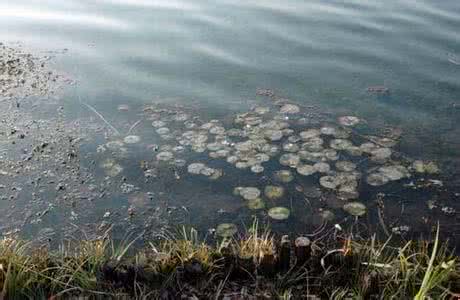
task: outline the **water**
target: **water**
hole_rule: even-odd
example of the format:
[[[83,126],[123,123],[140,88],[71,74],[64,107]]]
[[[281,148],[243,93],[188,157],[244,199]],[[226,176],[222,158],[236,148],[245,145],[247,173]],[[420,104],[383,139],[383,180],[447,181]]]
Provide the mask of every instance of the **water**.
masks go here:
[[[460,2],[456,1],[306,1],[168,1],[154,0],[76,1],[43,1],[21,0],[0,2],[0,41],[13,46],[17,41],[34,54],[54,56],[50,62],[54,68],[76,80],[76,85],[66,86],[56,102],[63,106],[66,120],[92,120],[94,127],[105,125],[83,102],[93,107],[124,134],[139,119],[144,120],[133,130],[147,144],[161,143],[142,112],[143,106],[152,102],[172,106],[179,103],[206,120],[217,118],[228,122],[232,114],[248,110],[252,105],[267,103],[268,99],[255,95],[258,88],[271,88],[280,96],[301,104],[318,107],[332,119],[340,115],[355,115],[365,120],[370,128],[377,129],[389,126],[403,131],[397,150],[414,159],[435,160],[442,166],[447,192],[434,192],[424,198],[439,197],[441,204],[436,212],[427,210],[426,198],[413,205],[403,213],[417,212],[417,221],[401,224],[401,205],[388,201],[389,217],[394,224],[414,226],[415,235],[425,231],[437,218],[454,227],[459,215],[448,216],[440,212],[441,207],[458,205],[455,197],[460,185],[460,125],[460,65]],[[231,193],[228,187],[241,184],[246,175],[255,185],[264,186],[263,182],[246,171],[240,172],[224,164],[226,176],[212,183],[202,178],[183,179],[178,184],[173,177],[146,184],[139,168],[140,160],[152,161],[152,154],[141,147],[132,151],[136,154],[123,159],[125,176],[130,184],[140,187],[143,192],[151,191],[159,202],[147,203],[148,209],[134,221],[127,219],[128,195],[109,190],[120,183],[107,184],[106,195],[94,201],[60,199],[55,190],[49,197],[55,208],[40,224],[4,225],[2,230],[9,231],[19,227],[25,234],[58,224],[76,223],[91,232],[102,223],[104,212],[111,211],[114,223],[123,228],[119,232],[140,231],[147,219],[155,217],[155,225],[190,224],[204,231],[215,226],[220,222],[249,223],[251,213]],[[81,145],[78,165],[100,178],[105,174],[97,166],[107,157],[96,153],[97,146],[106,143],[103,135],[104,129]],[[309,231],[315,224],[297,214],[288,227],[297,232]],[[396,198],[412,199],[421,196],[392,186]],[[373,199],[361,199],[372,206],[369,223],[378,226]],[[29,204],[25,191],[22,196],[24,203],[15,205],[18,213]],[[389,92],[379,94],[368,90],[375,86],[384,86]],[[130,105],[131,111],[121,114],[116,107],[121,104]],[[33,215],[47,203],[28,209]],[[281,231],[288,230],[284,224],[277,223],[273,226]],[[5,211],[11,210],[11,202],[0,206]],[[229,214],[216,213],[225,206]],[[49,113],[40,114],[41,118],[51,118]],[[314,207],[328,206],[317,201]],[[72,209],[80,216],[72,219]],[[89,164],[89,158],[96,161],[94,165]],[[205,159],[199,155],[190,159]],[[274,165],[267,170],[280,168]],[[362,195],[374,196],[363,191]]]

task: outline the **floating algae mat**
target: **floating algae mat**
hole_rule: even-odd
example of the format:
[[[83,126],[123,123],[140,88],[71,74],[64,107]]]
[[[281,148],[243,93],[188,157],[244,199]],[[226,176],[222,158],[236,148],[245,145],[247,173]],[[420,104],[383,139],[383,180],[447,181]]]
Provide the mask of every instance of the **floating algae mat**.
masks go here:
[[[257,105],[221,119],[208,119],[205,111],[180,105],[154,103],[140,107],[124,104],[118,104],[116,121],[108,120],[92,106],[82,102],[83,117],[73,121],[66,120],[61,109],[58,115],[47,120],[35,120],[31,114],[17,111],[13,118],[5,113],[2,144],[4,161],[0,168],[2,198],[0,227],[2,236],[21,235],[33,237],[41,241],[56,241],[81,234],[97,238],[110,231],[120,240],[128,233],[136,232],[147,240],[163,236],[181,225],[192,226],[216,238],[234,236],[256,217],[263,222],[270,224],[274,233],[307,233],[325,225],[346,230],[360,223],[369,235],[378,232],[383,238],[388,233],[408,236],[428,232],[440,217],[445,223],[454,222],[458,211],[457,191],[450,189],[448,177],[443,175],[443,168],[436,162],[410,158],[399,151],[399,144],[404,137],[392,131],[383,135],[381,130],[369,127],[367,121],[353,115],[333,116],[270,94]]]

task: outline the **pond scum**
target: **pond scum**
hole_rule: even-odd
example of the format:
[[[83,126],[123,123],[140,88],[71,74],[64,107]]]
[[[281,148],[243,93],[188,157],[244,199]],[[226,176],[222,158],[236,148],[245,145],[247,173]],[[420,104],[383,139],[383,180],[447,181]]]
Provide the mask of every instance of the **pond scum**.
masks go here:
[[[313,238],[299,237],[292,241],[284,235],[279,242],[267,228],[260,229],[257,220],[237,238],[220,240],[214,247],[199,239],[196,229],[182,228],[179,233],[159,241],[150,243],[145,249],[135,251],[130,249],[136,238],[117,243],[107,237],[95,240],[69,242],[55,251],[33,248],[26,242],[5,238],[0,243],[0,299],[129,299],[339,299],[458,299],[460,291],[460,263],[446,245],[439,242],[439,227],[432,242],[412,241],[395,248],[389,240],[382,244],[373,238],[366,240],[352,239],[351,235],[343,234],[318,243]]]

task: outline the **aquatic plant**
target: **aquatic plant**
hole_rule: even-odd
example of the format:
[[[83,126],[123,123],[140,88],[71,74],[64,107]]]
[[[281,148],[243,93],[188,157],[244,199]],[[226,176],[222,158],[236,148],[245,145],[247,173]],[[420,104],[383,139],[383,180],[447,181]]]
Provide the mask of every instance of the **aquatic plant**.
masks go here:
[[[248,208],[252,210],[257,210],[265,208],[266,205],[264,200],[260,198],[255,198],[257,199],[248,200],[247,203]]]
[[[274,173],[274,178],[279,181],[284,183],[288,183],[295,179],[291,171],[289,170],[279,170]]]
[[[272,219],[277,220],[283,220],[288,219],[290,214],[290,210],[288,208],[282,207],[272,207],[268,212],[268,214]]]
[[[284,188],[281,186],[279,186],[267,185],[264,190],[264,194],[268,199],[273,200],[281,198],[284,196],[285,192]]]
[[[141,137],[140,137],[136,135],[129,135],[127,136],[123,139],[124,143],[128,144],[132,144],[139,143],[141,141]]]
[[[224,238],[228,238],[231,237],[236,234],[238,230],[236,225],[232,223],[221,223],[223,224],[219,224],[216,229],[216,235]]]
[[[356,202],[350,202],[346,203],[343,207],[343,209],[351,215],[356,216],[361,216],[365,214],[367,210],[366,206],[363,203],[354,201]]]

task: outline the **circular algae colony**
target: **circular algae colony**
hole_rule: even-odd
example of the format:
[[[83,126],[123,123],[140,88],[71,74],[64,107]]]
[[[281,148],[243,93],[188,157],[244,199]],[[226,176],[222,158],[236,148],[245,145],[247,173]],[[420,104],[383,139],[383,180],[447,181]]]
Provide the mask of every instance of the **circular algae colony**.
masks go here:
[[[268,212],[269,217],[275,220],[284,220],[288,219],[290,215],[290,211],[288,208],[284,207],[272,207]]]
[[[247,205],[249,209],[253,210],[257,210],[264,209],[266,206],[264,200],[260,198],[255,198],[257,199],[252,199],[247,201]]]
[[[278,181],[284,183],[288,183],[294,180],[294,176],[290,170],[279,170],[274,173],[274,178]]]
[[[305,164],[303,165],[301,165],[297,166],[297,172],[301,175],[305,176],[309,176],[317,172],[317,170],[314,166]]]
[[[261,195],[261,191],[258,188],[254,187],[238,187],[234,189],[234,193],[237,195],[239,195],[244,198],[242,199],[248,200],[252,200],[256,199]]]
[[[359,202],[349,202],[344,205],[343,208],[346,212],[353,216],[358,216],[356,217],[363,216],[365,213],[366,215],[367,210],[366,206],[363,203]]]
[[[278,186],[268,185],[270,186],[266,186],[264,190],[264,194],[267,198],[272,200],[281,198],[284,196],[285,190],[283,187],[279,186]]]
[[[236,225],[232,223],[221,223],[223,224],[219,224],[216,229],[216,235],[220,237],[227,238],[229,238],[235,235],[238,231],[238,229]]]
[[[339,117],[338,120],[339,124],[343,126],[355,126],[360,123],[360,119],[358,117],[354,116],[341,116],[343,117]]]
[[[284,166],[288,166],[294,168],[300,163],[300,158],[299,156],[294,154],[286,153],[281,156],[279,160],[280,164]]]
[[[141,140],[140,136],[134,135],[131,135],[127,136],[123,139],[124,143],[128,144],[132,144],[139,143]]]

